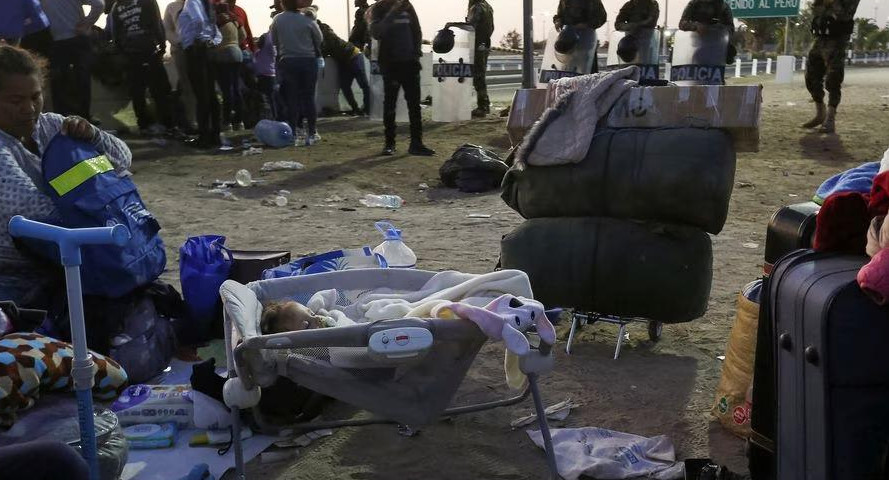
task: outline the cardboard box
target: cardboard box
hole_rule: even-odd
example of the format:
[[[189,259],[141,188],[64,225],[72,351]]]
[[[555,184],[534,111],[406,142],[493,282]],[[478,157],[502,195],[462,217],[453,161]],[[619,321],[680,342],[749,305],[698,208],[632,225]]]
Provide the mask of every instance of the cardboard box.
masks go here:
[[[547,89],[520,89],[516,91],[507,122],[507,131],[513,146],[519,145],[527,132],[539,118],[545,109],[547,101]]]
[[[650,128],[683,127],[718,128],[726,130],[732,137],[736,152],[759,152],[759,134],[761,119],[762,85],[749,86],[687,86],[635,87],[621,97],[607,116],[606,125],[611,128]]]

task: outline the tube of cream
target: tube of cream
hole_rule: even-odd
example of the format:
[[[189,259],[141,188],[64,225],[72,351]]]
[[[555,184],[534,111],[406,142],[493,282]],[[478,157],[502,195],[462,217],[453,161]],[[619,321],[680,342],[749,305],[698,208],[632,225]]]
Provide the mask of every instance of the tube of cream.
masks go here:
[[[231,434],[229,430],[208,430],[201,433],[196,434],[192,436],[189,442],[189,446],[200,446],[223,445],[229,443],[231,440]],[[241,431],[241,440],[242,440],[252,437],[253,433],[249,428],[243,428]]]

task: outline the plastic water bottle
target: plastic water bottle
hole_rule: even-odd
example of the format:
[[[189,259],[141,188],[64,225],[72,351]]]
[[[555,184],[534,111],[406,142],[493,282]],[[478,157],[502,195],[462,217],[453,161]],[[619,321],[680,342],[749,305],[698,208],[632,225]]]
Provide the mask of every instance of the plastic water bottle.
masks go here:
[[[245,169],[241,169],[236,172],[235,176],[235,180],[238,186],[243,187],[248,187],[252,185],[252,176],[250,172]]]
[[[258,122],[254,129],[254,135],[262,142],[270,147],[279,148],[294,145],[294,135],[289,125],[283,122],[278,122],[266,119],[263,119]]]
[[[378,231],[382,233],[385,239],[382,243],[373,250],[374,253],[379,254],[385,258],[390,268],[416,268],[417,258],[414,252],[403,242],[401,237],[402,231],[397,229],[395,226],[387,222],[376,222],[375,226]]]
[[[367,207],[377,207],[395,209],[399,208],[404,205],[404,200],[400,197],[396,195],[378,195],[368,194],[358,202]]]

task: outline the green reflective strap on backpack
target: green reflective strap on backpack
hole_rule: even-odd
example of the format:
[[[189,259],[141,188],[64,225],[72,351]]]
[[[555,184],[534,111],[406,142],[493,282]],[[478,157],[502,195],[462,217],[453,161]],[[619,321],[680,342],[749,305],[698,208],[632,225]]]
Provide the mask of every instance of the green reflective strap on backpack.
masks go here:
[[[113,166],[105,155],[99,155],[99,156],[84,160],[75,165],[65,172],[50,181],[50,184],[59,196],[63,196],[89,179],[97,175],[113,170]]]

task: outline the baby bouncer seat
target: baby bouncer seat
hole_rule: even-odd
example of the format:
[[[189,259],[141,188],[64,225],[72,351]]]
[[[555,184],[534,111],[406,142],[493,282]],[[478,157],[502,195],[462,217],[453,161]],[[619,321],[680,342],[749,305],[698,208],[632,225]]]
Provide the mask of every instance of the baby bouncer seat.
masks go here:
[[[532,394],[541,432],[544,437],[547,462],[553,478],[558,478],[549,432],[537,383],[538,375],[552,369],[551,345],[544,342],[519,359],[520,370],[528,377],[527,386],[520,395],[507,399],[465,406],[450,406],[451,401],[482,346],[488,339],[472,321],[459,319],[405,318],[318,329],[263,335],[259,327],[263,304],[274,301],[292,300],[305,304],[318,292],[336,290],[338,306],[352,305],[361,294],[382,289],[398,294],[418,291],[434,276],[433,272],[398,269],[365,269],[340,271],[252,282],[246,286],[229,280],[219,289],[223,300],[229,380],[225,384],[225,401],[231,410],[236,467],[240,478],[245,478],[241,440],[241,410],[251,408],[261,431],[281,431],[282,427],[266,424],[256,408],[263,388],[272,385],[280,375],[304,387],[374,414],[368,419],[308,422],[285,427],[294,431],[303,431],[380,423],[396,423],[418,428],[446,417],[517,404]]]

